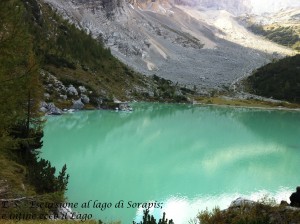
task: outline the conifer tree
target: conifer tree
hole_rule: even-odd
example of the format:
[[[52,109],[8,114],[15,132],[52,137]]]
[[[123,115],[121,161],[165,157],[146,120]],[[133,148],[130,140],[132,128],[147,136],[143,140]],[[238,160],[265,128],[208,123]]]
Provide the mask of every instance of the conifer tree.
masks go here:
[[[0,2],[0,88],[0,138],[7,138],[9,133],[13,130],[16,132],[14,137],[26,137],[30,138],[30,130],[37,131],[41,131],[41,116],[38,112],[39,102],[41,98],[42,90],[36,59],[32,49],[32,41],[25,23],[24,16],[24,9],[19,1],[13,0],[5,0]],[[13,142],[17,142],[15,138]]]

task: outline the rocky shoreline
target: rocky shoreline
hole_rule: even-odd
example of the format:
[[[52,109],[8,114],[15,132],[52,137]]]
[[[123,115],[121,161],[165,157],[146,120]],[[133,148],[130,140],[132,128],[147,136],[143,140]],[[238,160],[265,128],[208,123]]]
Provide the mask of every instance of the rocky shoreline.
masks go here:
[[[76,83],[76,85],[71,83],[65,84],[56,77],[50,73],[42,69],[41,74],[43,78],[44,88],[45,86],[44,100],[40,104],[40,111],[48,115],[61,115],[65,113],[71,113],[75,111],[86,109],[103,109],[123,111],[132,111],[132,109],[127,102],[122,102],[115,98],[111,100],[105,99],[95,96],[94,92],[84,85]]]
[[[40,112],[42,112],[46,115],[61,115],[65,113],[72,113],[76,111],[83,110],[84,105],[80,100],[74,102],[73,106],[74,107],[61,109],[54,105],[56,104],[52,103],[46,103],[44,100],[40,105]],[[124,111],[128,112],[133,111],[133,109],[127,102],[115,101],[111,101],[113,102],[105,103],[101,104],[98,108],[94,108],[94,109],[111,110],[120,111]],[[79,108],[75,106],[79,104],[83,106]]]

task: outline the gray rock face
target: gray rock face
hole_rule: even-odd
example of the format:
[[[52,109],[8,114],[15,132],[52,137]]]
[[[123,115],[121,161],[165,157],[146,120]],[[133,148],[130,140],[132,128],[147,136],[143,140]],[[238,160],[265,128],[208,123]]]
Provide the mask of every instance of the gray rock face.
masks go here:
[[[105,11],[107,16],[110,17],[113,15],[113,11],[118,7],[121,7],[122,5],[125,1],[123,0],[102,0],[101,3],[102,1],[102,6]]]
[[[70,85],[67,89],[67,94],[71,96],[77,96],[78,95],[78,91],[76,89],[73,85]]]
[[[92,6],[97,6],[98,9],[100,9],[105,12],[106,17],[109,18],[113,17],[115,14],[116,9],[121,7],[124,5],[125,1],[126,0],[96,0],[98,1],[92,0],[72,0],[77,4],[84,4],[94,7]]]
[[[82,99],[79,99],[75,101],[74,99],[72,108],[77,110],[81,110],[84,106],[84,105],[81,100]]]

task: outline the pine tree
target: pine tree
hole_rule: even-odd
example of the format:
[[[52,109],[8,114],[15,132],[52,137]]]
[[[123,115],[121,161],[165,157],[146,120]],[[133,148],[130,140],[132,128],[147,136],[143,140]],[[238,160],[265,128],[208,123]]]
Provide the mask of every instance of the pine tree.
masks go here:
[[[3,138],[7,139],[8,135],[13,132],[13,137],[21,137],[23,143],[25,138],[30,139],[34,133],[40,132],[43,124],[39,111],[39,105],[42,93],[42,89],[38,69],[38,64],[32,49],[32,39],[29,34],[24,17],[24,9],[21,2],[14,0],[6,0],[0,2],[0,88],[0,141]],[[15,144],[17,139],[13,139]]]
[[[27,169],[27,181],[35,187],[37,193],[46,193],[66,190],[69,176],[66,173],[66,166],[63,167],[57,178],[55,175],[55,168],[51,166],[50,162],[46,160],[38,158],[38,149],[42,147],[43,127],[43,123],[42,115],[39,111],[40,103],[42,98],[43,92],[39,70],[39,64],[34,51],[33,38],[30,34],[28,26],[29,23],[23,3],[19,0],[2,0],[0,3],[0,152],[2,157],[4,151],[9,152],[17,163],[24,165]]]

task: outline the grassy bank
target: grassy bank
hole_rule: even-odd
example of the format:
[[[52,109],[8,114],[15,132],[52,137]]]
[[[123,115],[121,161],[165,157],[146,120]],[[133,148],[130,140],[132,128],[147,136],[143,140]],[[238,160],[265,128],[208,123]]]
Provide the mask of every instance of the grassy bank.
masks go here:
[[[252,204],[246,204],[239,206],[229,207],[228,209],[222,210],[216,208],[211,211],[206,210],[199,213],[198,217],[197,217],[201,224],[277,224],[300,223],[300,209],[295,209],[291,207],[285,205],[281,205],[271,204],[263,202],[260,202]]]
[[[228,106],[239,107],[245,107],[256,108],[269,109],[267,108],[276,109],[300,109],[300,104],[284,102],[273,102],[258,100],[252,99],[254,100],[244,99],[246,100],[230,98],[222,96],[210,97],[196,97],[198,96],[194,97],[194,104],[218,105]]]

